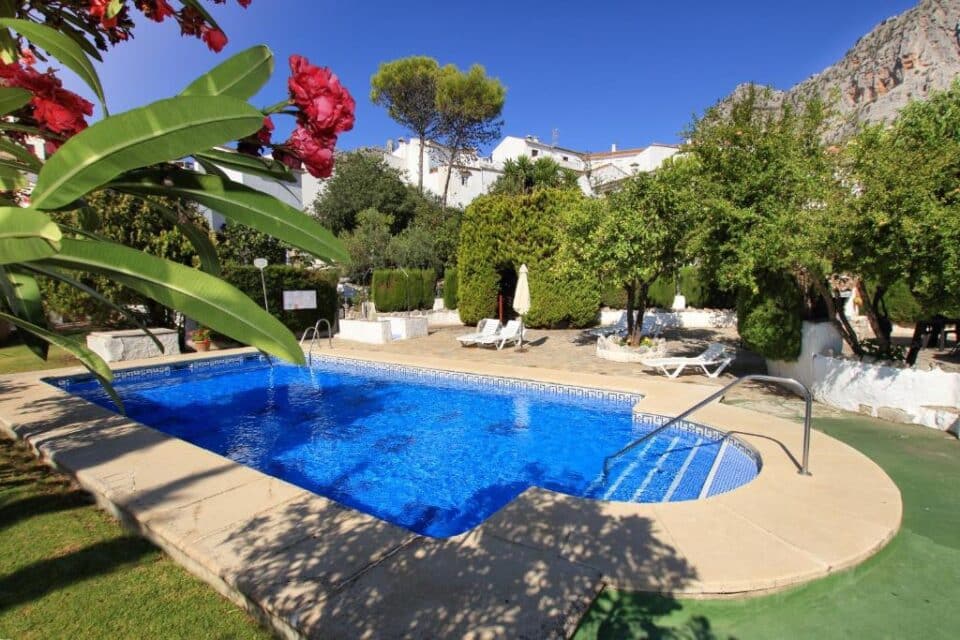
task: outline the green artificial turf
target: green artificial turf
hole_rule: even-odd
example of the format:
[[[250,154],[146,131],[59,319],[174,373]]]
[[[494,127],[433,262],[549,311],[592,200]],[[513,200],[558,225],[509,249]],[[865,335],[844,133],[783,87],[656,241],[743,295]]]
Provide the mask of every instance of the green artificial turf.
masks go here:
[[[860,450],[884,468],[900,489],[905,509],[901,531],[881,552],[858,567],[792,590],[759,598],[736,600],[686,600],[609,590],[604,591],[581,621],[575,640],[626,638],[871,638],[950,638],[960,638],[960,443],[951,436],[924,427],[894,424],[858,417],[816,420],[816,427]],[[815,456],[810,461],[815,473]]]
[[[266,638],[271,637],[241,610],[184,570],[144,539],[131,534],[93,504],[89,495],[72,487],[65,478],[37,462],[25,445],[0,438],[0,638],[32,639],[63,638]]]

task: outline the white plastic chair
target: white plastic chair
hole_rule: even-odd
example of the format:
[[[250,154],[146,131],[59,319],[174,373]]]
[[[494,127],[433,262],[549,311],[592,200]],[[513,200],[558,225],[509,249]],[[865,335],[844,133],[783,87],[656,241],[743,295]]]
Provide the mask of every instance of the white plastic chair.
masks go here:
[[[700,368],[704,374],[711,378],[717,378],[729,364],[734,360],[734,356],[730,353],[725,345],[718,343],[713,343],[702,353],[693,357],[669,357],[644,359],[640,362],[647,367],[655,368],[670,378],[675,379],[688,367]],[[710,367],[716,367],[711,372]]]
[[[501,330],[492,336],[481,339],[475,343],[479,346],[494,346],[500,351],[505,345],[518,342],[521,338],[522,326],[520,320],[510,320]]]
[[[457,340],[464,346],[468,346],[477,344],[482,340],[489,338],[497,334],[501,326],[499,319],[494,318],[481,319],[477,326],[477,331],[469,334],[457,336]]]

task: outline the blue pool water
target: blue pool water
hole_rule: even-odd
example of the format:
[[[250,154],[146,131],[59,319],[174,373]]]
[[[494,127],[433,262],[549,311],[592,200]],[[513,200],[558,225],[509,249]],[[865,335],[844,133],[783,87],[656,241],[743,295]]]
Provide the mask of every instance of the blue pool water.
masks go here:
[[[315,360],[312,368],[270,363],[257,355],[130,371],[119,374],[115,384],[131,417],[144,424],[412,531],[435,537],[452,536],[474,528],[530,486],[601,500],[644,502],[690,500],[728,491],[754,479],[759,461],[745,446],[712,430],[692,425],[665,430],[618,461],[605,483],[599,480],[604,457],[656,427],[657,418],[636,419],[631,412],[635,397],[562,387],[329,359]],[[102,406],[114,408],[94,379],[67,378],[49,381]]]

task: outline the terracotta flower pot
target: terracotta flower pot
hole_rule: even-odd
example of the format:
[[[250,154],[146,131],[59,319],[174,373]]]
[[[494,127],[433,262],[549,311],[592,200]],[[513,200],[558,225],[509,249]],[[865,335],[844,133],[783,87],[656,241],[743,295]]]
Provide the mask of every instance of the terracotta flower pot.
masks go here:
[[[199,342],[194,342],[194,347],[196,351],[201,352],[206,352],[210,350],[211,342],[210,340]]]

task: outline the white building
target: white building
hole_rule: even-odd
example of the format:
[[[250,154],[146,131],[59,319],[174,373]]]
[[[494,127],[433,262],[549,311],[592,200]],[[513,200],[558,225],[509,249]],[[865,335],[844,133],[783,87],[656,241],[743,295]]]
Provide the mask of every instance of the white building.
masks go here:
[[[492,151],[489,157],[474,155],[463,157],[454,166],[450,180],[447,201],[451,206],[464,207],[477,197],[486,193],[501,175],[506,161],[526,157],[533,161],[548,156],[561,166],[578,173],[578,182],[585,194],[592,195],[607,190],[618,182],[639,171],[652,171],[659,167],[665,159],[677,153],[680,149],[675,145],[655,144],[642,148],[619,150],[614,145],[609,152],[582,152],[541,142],[534,136],[506,136]],[[409,184],[418,184],[420,143],[419,138],[401,139],[397,142],[388,142],[382,153],[386,163],[399,171]],[[442,197],[447,176],[447,151],[440,145],[428,140],[424,161],[423,189]],[[304,196],[308,190],[305,181]]]

